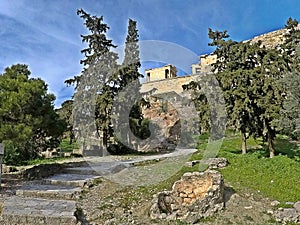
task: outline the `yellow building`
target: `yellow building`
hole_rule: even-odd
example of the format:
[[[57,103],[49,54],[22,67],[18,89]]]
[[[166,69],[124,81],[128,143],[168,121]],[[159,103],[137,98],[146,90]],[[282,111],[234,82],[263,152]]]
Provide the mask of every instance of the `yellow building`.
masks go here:
[[[145,70],[146,79],[146,83],[147,82],[153,81],[166,79],[170,78],[173,78],[177,76],[177,71],[176,67],[170,64],[169,64],[162,67],[150,69]]]
[[[192,74],[200,74],[206,72],[211,72],[212,67],[210,66],[214,63],[216,63],[217,59],[217,55],[213,54],[208,54],[210,55],[205,54],[207,55],[201,55],[199,58],[199,63],[191,65],[192,69]]]

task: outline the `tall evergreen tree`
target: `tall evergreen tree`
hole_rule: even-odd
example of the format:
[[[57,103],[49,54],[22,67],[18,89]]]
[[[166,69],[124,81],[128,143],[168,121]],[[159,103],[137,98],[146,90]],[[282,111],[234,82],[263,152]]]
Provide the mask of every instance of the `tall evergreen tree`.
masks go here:
[[[122,143],[123,144],[119,143],[119,145],[126,149],[126,148],[133,149],[136,147],[132,142],[133,135],[137,138],[141,138],[143,135],[143,129],[141,126],[143,118],[141,111],[141,100],[140,89],[141,85],[139,79],[144,76],[138,72],[141,65],[140,61],[138,40],[139,34],[138,36],[137,24],[135,20],[129,19],[128,26],[128,32],[126,38],[124,59],[120,67],[119,72],[119,86],[118,97],[115,101],[115,109],[117,114],[118,119],[115,125],[116,125],[117,139],[121,139]]]
[[[230,40],[226,40],[229,36],[226,31],[220,32],[209,29],[209,37],[213,40],[209,45],[217,47],[214,53],[217,55],[217,61],[213,66],[217,78],[224,93],[229,121],[227,125],[233,127],[241,132],[242,142],[242,153],[245,154],[247,150],[246,140],[251,135],[256,135],[260,132],[261,126],[259,126],[259,120],[255,108],[253,90],[251,86],[256,77],[256,65],[258,64],[257,60],[261,52],[260,51],[259,44],[251,44],[248,42],[238,42]]]
[[[268,49],[259,64],[257,73],[258,77],[254,80],[253,85],[255,89],[256,95],[256,101],[257,109],[256,113],[259,117],[263,124],[263,136],[267,139],[268,143],[270,158],[274,157],[275,153],[274,140],[278,132],[278,128],[276,124],[276,120],[278,120],[280,116],[280,111],[282,108],[284,98],[283,97],[284,91],[281,87],[278,82],[284,75],[285,71],[288,67],[286,60],[282,56],[278,50],[274,49]]]
[[[224,92],[224,96],[226,101],[230,125],[234,127],[242,133],[242,152],[246,154],[246,139],[251,135],[257,136],[262,135],[268,140],[270,157],[273,157],[275,153],[274,145],[274,141],[277,131],[275,124],[276,119],[278,119],[283,100],[282,95],[283,91],[279,86],[276,81],[282,77],[283,73],[287,68],[287,62],[277,49],[266,49],[260,42],[256,43],[246,42],[237,42],[224,39],[229,37],[226,31],[222,32],[210,30],[209,29],[209,37],[213,39],[211,45],[216,47],[215,53],[218,59],[214,66],[217,78]]]
[[[287,21],[285,26],[288,32],[285,35],[285,41],[281,47],[281,51],[284,56],[287,60],[289,65],[289,70],[283,77],[280,82],[285,91],[285,98],[281,112],[281,117],[278,121],[278,125],[282,128],[283,132],[294,138],[299,138],[300,134],[300,50],[300,31],[298,25],[298,21],[294,19],[290,18]]]
[[[81,35],[82,41],[87,43],[89,46],[80,52],[86,57],[79,62],[84,66],[81,75],[75,77],[66,81],[67,84],[75,84],[74,107],[73,111],[74,123],[74,128],[79,128],[81,135],[85,139],[84,142],[94,136],[95,130],[100,138],[100,150],[99,154],[106,154],[108,142],[111,135],[111,122],[110,124],[113,98],[116,92],[116,86],[115,77],[117,66],[117,54],[111,51],[111,49],[116,47],[111,40],[106,37],[106,33],[109,28],[107,24],[103,23],[103,17],[92,16],[84,11],[82,8],[76,12],[84,21],[84,24],[90,33],[86,35]]]

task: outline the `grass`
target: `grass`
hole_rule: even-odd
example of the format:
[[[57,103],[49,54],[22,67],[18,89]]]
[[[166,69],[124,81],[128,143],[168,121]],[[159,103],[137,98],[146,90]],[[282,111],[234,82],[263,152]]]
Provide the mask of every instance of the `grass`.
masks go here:
[[[260,140],[256,141],[252,138],[247,141],[249,152],[245,155],[241,154],[241,139],[239,135],[232,136],[226,137],[219,152],[218,156],[227,158],[230,164],[229,166],[224,169],[220,170],[223,175],[226,182],[232,184],[235,190],[247,189],[251,189],[262,194],[264,196],[282,202],[292,201],[291,202],[299,201],[300,185],[300,164],[297,157],[300,153],[300,149],[295,143],[291,143],[286,137],[278,137],[276,140],[275,145],[278,155],[271,159],[267,157],[268,154],[266,145]],[[201,153],[201,147],[203,150],[204,144],[199,146]]]
[[[45,164],[54,163],[58,161],[61,161],[66,159],[66,157],[57,157],[53,158],[39,158],[31,160],[26,161],[21,165],[32,165]],[[70,158],[69,156],[68,158]]]
[[[297,159],[297,155],[300,151],[299,147],[297,148],[295,144],[290,142],[286,137],[278,137],[275,143],[279,154],[272,159],[268,158],[267,146],[260,140],[255,140],[251,138],[247,141],[248,152],[245,156],[241,154],[241,140],[240,135],[228,131],[217,156],[227,158],[230,164],[225,168],[220,171],[224,177],[226,183],[232,185],[234,189],[238,191],[245,190],[251,190],[271,199],[278,200],[283,204],[288,201],[292,202],[299,201],[300,185],[300,164]],[[173,183],[178,180],[186,172],[198,171],[200,167],[184,167],[175,174],[167,179],[157,184],[146,186],[135,187],[133,194],[141,194],[145,197],[151,199],[153,194],[165,190],[171,190]],[[202,158],[207,143],[208,135],[206,134],[199,138],[199,151],[193,154],[190,160],[197,160]],[[160,170],[167,170],[167,168],[160,168]],[[126,196],[130,199],[130,196]]]
[[[71,152],[74,150],[72,149],[77,149],[78,147],[77,143],[75,142],[74,141],[71,145],[70,142],[69,138],[65,138],[67,139],[63,139],[61,142],[60,147],[62,152]]]

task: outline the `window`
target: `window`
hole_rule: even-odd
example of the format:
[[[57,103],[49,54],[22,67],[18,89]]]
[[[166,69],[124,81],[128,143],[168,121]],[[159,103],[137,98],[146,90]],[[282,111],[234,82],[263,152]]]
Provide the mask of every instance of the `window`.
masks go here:
[[[169,78],[169,69],[166,69],[165,72],[165,77],[166,79]]]
[[[146,82],[149,82],[150,80],[150,72],[148,72],[146,78]]]

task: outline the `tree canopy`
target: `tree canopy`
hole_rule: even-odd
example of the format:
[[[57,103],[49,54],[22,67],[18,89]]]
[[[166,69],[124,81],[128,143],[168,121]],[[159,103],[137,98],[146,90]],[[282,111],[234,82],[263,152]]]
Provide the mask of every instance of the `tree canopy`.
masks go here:
[[[37,157],[37,154],[49,147],[57,146],[59,138],[60,138],[65,128],[64,122],[60,120],[54,109],[53,103],[55,99],[54,95],[48,93],[47,86],[44,81],[38,78],[30,78],[30,72],[27,65],[19,64],[6,68],[4,73],[0,77],[0,140],[5,143],[5,162],[12,164]]]

